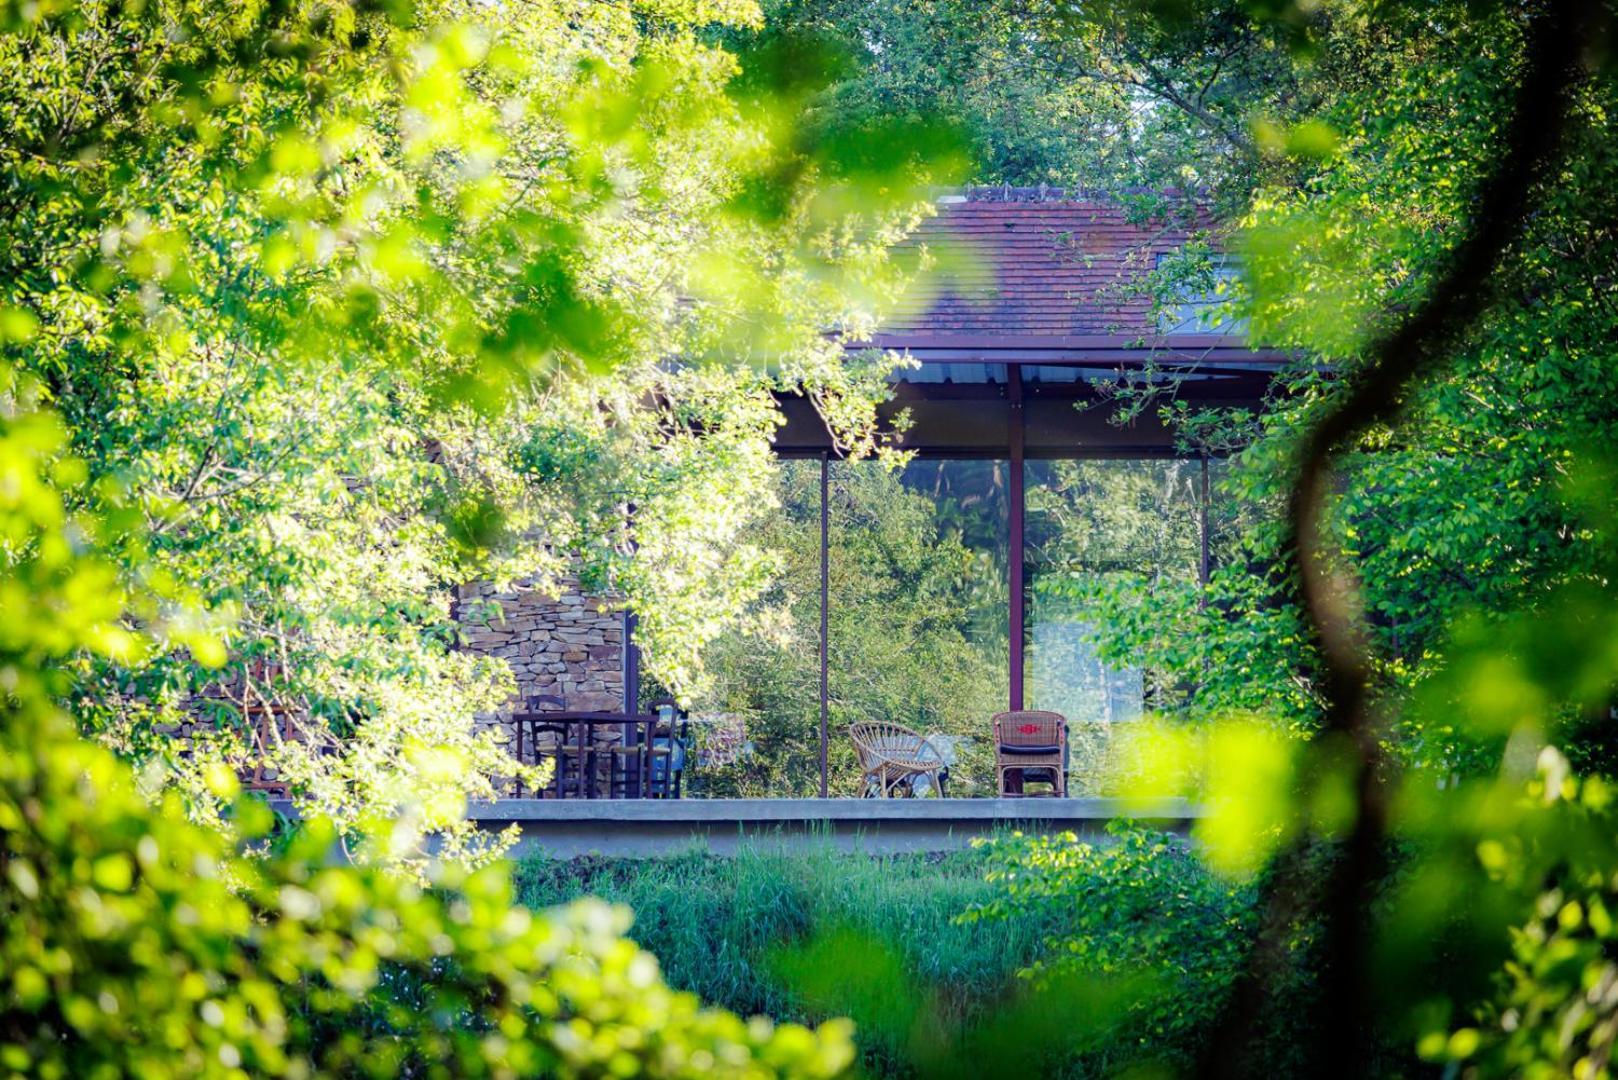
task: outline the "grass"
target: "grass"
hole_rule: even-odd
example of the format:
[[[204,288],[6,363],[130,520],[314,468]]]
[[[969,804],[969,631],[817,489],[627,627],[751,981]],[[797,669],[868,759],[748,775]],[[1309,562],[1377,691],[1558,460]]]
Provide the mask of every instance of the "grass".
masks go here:
[[[1026,837],[1001,844],[1000,850],[890,856],[837,852],[828,840],[789,855],[756,846],[727,859],[700,852],[660,859],[525,859],[515,873],[520,901],[541,908],[589,895],[630,906],[637,920],[630,936],[659,958],[669,983],[736,1012],[811,1023],[838,1014],[855,1018],[865,1074],[967,1080],[988,1061],[1021,1074],[1092,1078],[1127,1073],[1168,1075],[1191,1064],[1243,959],[1241,940],[1253,920],[1248,887],[1214,878],[1171,837],[1126,830],[1097,845],[1072,848],[1059,839]],[[1295,1075],[1296,1020],[1313,1002],[1313,930],[1302,926],[1289,947],[1296,952],[1264,1008],[1254,1052],[1266,1075]],[[992,917],[956,922],[963,911],[995,901]],[[1019,972],[1043,960],[1052,981],[1019,979]],[[993,867],[1004,879],[992,885],[984,876]]]
[[[811,1022],[823,1017],[774,974],[771,954],[828,934],[845,933],[885,944],[899,960],[905,981],[941,1001],[951,1023],[966,1023],[1015,985],[1017,971],[1039,956],[1042,941],[1058,927],[1029,920],[956,924],[953,919],[971,904],[989,899],[994,889],[982,879],[987,862],[979,852],[884,856],[837,852],[829,844],[789,855],[753,848],[727,859],[697,852],[670,858],[639,860],[589,858],[567,861],[533,858],[520,863],[516,877],[521,902],[536,908],[590,895],[630,906],[636,915],[631,937],[658,957],[670,983],[740,1013]],[[866,1043],[868,1070],[892,1073],[902,1048]]]

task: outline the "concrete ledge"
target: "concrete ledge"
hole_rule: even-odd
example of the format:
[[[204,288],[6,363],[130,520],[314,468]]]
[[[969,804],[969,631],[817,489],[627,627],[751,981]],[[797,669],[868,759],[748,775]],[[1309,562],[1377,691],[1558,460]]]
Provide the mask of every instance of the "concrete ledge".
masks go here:
[[[552,800],[516,799],[472,805],[468,816],[483,827],[500,830],[515,823],[521,832],[517,853],[569,858],[590,854],[618,857],[670,855],[695,849],[726,856],[745,846],[790,850],[829,844],[839,849],[881,853],[940,851],[966,847],[973,838],[1001,831],[1098,833],[1110,819],[1129,817],[1182,833],[1201,812],[1182,799],[1127,806],[1120,800],[1104,798],[1030,799],[826,799]]]

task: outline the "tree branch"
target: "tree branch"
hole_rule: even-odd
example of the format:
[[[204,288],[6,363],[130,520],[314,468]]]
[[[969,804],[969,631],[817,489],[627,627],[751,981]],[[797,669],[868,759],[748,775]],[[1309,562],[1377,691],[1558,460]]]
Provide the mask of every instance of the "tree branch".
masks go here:
[[[1290,497],[1283,556],[1301,602],[1309,636],[1322,661],[1323,728],[1316,739],[1317,767],[1330,768],[1334,753],[1347,752],[1357,798],[1355,817],[1325,883],[1320,902],[1324,951],[1320,1010],[1313,1047],[1320,1075],[1364,1076],[1373,1073],[1373,1016],[1368,957],[1372,940],[1368,905],[1381,877],[1386,828],[1386,769],[1369,692],[1370,664],[1348,582],[1332,574],[1323,551],[1325,503],[1333,458],[1353,437],[1399,413],[1406,389],[1441,366],[1453,345],[1489,306],[1491,281],[1508,249],[1520,236],[1537,178],[1554,158],[1566,126],[1580,48],[1607,15],[1600,0],[1551,2],[1532,19],[1527,32],[1525,65],[1494,167],[1482,181],[1467,232],[1439,268],[1430,292],[1372,349],[1373,360],[1349,380],[1323,419],[1307,434],[1297,454],[1297,478]],[[1299,854],[1311,838],[1305,837],[1280,859],[1265,896],[1266,916],[1244,973],[1201,1061],[1200,1076],[1241,1076],[1263,1002],[1264,982],[1291,921],[1276,914],[1294,910],[1309,887],[1307,868]]]

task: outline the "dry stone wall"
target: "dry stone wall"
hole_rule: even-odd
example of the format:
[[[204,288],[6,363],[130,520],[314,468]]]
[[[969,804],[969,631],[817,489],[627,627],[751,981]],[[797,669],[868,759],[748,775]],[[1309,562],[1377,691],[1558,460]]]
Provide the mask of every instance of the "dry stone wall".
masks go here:
[[[604,600],[584,594],[576,578],[568,577],[559,582],[557,594],[543,592],[520,580],[507,590],[497,591],[485,582],[461,586],[457,608],[467,649],[506,660],[515,675],[519,695],[498,713],[479,718],[483,723],[509,729],[510,714],[535,695],[550,695],[564,699],[569,709],[615,711],[622,707],[622,618]]]

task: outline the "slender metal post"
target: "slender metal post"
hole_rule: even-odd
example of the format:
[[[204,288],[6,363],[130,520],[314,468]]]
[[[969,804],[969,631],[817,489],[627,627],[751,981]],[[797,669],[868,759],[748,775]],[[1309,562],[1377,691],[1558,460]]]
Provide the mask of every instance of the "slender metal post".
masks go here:
[[[634,612],[627,606],[621,612],[621,649],[622,711],[627,718],[639,714],[640,652],[634,641],[634,633],[638,620]],[[621,742],[625,747],[638,745],[638,731],[633,723],[626,720],[622,726]],[[636,514],[636,507],[630,503],[625,509],[627,523],[633,524]],[[639,547],[631,536],[631,551]]]
[[[1200,548],[1199,563],[1199,587],[1198,601],[1199,611],[1205,611],[1208,604],[1208,588],[1211,566],[1209,508],[1211,487],[1209,459],[1205,451],[1200,458],[1199,537]],[[1196,684],[1193,694],[1199,695],[1208,678],[1212,663],[1212,657],[1206,651],[1202,658],[1203,679]]]
[[[1199,581],[1204,590],[1209,583],[1211,566],[1209,525],[1210,469],[1208,456],[1205,452],[1201,457],[1200,472],[1199,523],[1200,543]],[[1205,594],[1202,603],[1206,603]]]
[[[1024,709],[1024,631],[1025,621],[1024,598],[1025,581],[1024,548],[1025,487],[1024,466],[1024,444],[1025,430],[1021,365],[1008,365],[1009,439],[1008,527],[1009,561],[1009,710]]]
[[[634,642],[634,633],[637,623],[637,616],[627,608],[622,612],[621,625],[621,638],[622,707],[625,715],[631,717],[639,713],[639,700],[640,656],[638,647]],[[633,724],[626,723],[624,727],[625,744],[632,746],[637,734]]]
[[[829,793],[828,755],[829,751],[828,720],[829,687],[828,672],[829,548],[829,522],[828,499],[830,454],[823,451],[821,457],[820,484],[820,582],[819,613],[820,618],[819,639],[819,734],[820,798],[827,798]]]

